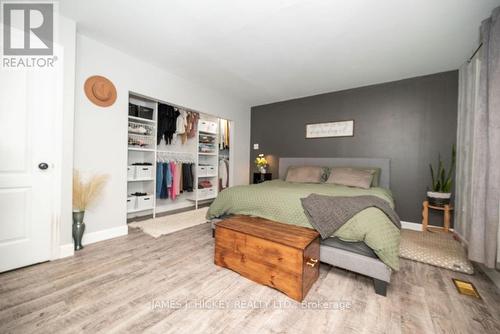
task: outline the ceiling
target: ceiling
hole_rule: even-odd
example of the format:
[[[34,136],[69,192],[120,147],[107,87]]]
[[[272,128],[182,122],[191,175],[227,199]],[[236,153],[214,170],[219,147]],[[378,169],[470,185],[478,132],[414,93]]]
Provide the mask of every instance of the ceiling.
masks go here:
[[[188,0],[88,0],[82,1],[60,0],[61,14],[77,21],[79,32],[165,69],[170,72],[234,97],[252,106],[289,99],[455,69],[473,52],[478,43],[479,22],[490,15],[491,10],[500,4],[500,0],[309,0],[249,0],[245,1],[225,0],[204,1]]]

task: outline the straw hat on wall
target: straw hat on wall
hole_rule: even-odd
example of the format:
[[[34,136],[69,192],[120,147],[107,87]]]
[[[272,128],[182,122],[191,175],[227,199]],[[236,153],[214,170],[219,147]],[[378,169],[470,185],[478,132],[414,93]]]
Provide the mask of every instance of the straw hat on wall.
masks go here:
[[[97,105],[101,107],[108,107],[114,104],[116,100],[117,96],[117,92],[115,87],[111,81],[104,77],[96,75],[97,76],[92,76],[87,79],[84,85],[84,90],[86,95],[90,101]]]

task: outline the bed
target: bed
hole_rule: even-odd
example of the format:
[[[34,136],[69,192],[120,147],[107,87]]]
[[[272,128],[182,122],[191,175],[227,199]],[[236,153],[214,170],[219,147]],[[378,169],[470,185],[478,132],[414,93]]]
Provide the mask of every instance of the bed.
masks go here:
[[[348,196],[371,195],[379,197],[385,200],[393,207],[394,203],[390,189],[390,159],[356,158],[281,158],[279,164],[279,179],[249,186],[237,186],[224,190],[212,204],[207,214],[207,219],[214,219],[227,215],[236,214],[251,215],[298,226],[311,227],[299,200],[313,193],[334,196]],[[392,270],[399,270],[399,248],[400,232],[382,211],[376,208],[368,208],[358,213],[329,238],[322,240],[320,260],[325,263],[374,278],[375,292],[385,296]],[[290,183],[283,181],[289,166],[359,167],[375,167],[380,169],[378,186],[367,189],[354,188],[324,183],[316,184]]]

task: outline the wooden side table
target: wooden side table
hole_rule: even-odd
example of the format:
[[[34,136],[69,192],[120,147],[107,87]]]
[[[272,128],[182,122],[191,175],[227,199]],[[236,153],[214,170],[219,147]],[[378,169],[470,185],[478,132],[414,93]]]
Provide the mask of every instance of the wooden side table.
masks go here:
[[[422,231],[427,231],[428,229],[428,216],[429,208],[441,211],[445,212],[444,213],[444,230],[445,232],[449,232],[450,227],[451,215],[451,211],[453,211],[453,207],[449,205],[444,205],[443,207],[437,206],[429,205],[429,202],[427,200],[423,202],[422,221]]]

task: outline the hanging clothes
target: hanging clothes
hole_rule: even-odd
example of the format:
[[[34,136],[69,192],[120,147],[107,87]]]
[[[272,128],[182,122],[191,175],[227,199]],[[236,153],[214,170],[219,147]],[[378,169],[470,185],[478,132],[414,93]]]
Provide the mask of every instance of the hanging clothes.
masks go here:
[[[176,120],[180,113],[174,107],[164,104],[158,103],[158,118],[157,141],[158,146],[163,138],[167,145],[171,144],[172,140],[177,128]]]
[[[228,165],[228,161],[225,159],[220,159],[219,162],[218,171],[219,169],[219,174],[220,186],[221,190],[227,188],[228,186],[229,180],[228,176],[229,176],[228,170],[229,171]]]
[[[171,165],[171,162],[167,162],[169,163],[166,163],[167,167],[167,176],[166,174],[167,182],[167,188],[171,188],[172,186],[173,181],[173,177]]]
[[[179,175],[179,185],[178,194],[182,193],[183,191],[183,168],[182,170],[183,163],[178,163],[177,166],[178,171]]]
[[[192,166],[195,164],[191,163],[185,163],[183,164],[182,165],[182,185],[183,191],[190,192],[194,191],[193,190],[194,179],[193,176],[193,170]]]
[[[177,174],[176,166],[175,162],[170,162],[169,165],[171,170],[172,176],[172,183],[170,188],[169,189],[170,198],[173,200],[175,200],[177,196],[177,184],[176,180]]]
[[[187,134],[186,130],[188,126],[187,121],[187,111],[180,109],[179,110],[179,114],[176,120],[176,132],[177,136],[181,138],[181,143],[183,144],[186,142],[187,138]]]
[[[176,173],[175,177],[174,182],[176,182],[176,188],[175,186],[176,191],[176,195],[177,197],[180,193],[181,187],[181,177],[182,167],[182,163],[176,163]]]
[[[227,177],[226,179],[225,188],[229,187],[229,161],[228,159],[224,159],[226,173]]]
[[[187,163],[171,161],[165,162],[157,161],[156,197],[163,199],[170,199],[174,202],[180,194],[184,192],[192,192],[194,185],[194,176],[195,164],[188,162]]]
[[[157,162],[156,171],[156,197],[159,198],[161,193],[163,182],[164,177],[163,176],[163,163],[161,162]]]
[[[229,147],[229,121],[224,119],[219,119],[219,149],[221,150],[228,149]]]
[[[169,196],[168,190],[169,184],[171,178],[170,167],[168,163],[162,163],[163,175],[161,182],[160,198],[163,199],[167,199]]]
[[[223,119],[219,119],[219,150],[223,150],[224,148],[224,135],[225,127],[224,129]]]
[[[195,112],[192,112],[191,115],[190,119],[190,123],[191,125],[189,127],[190,129],[188,133],[188,138],[193,138],[196,136],[197,132],[197,127],[200,117],[199,113]]]
[[[187,139],[191,138],[190,135],[191,132],[193,127],[193,122],[194,112],[189,112],[187,113],[186,122],[187,122],[186,127],[186,135]]]
[[[226,120],[226,124],[225,139],[225,149],[229,149],[230,145],[230,130],[229,121]]]

